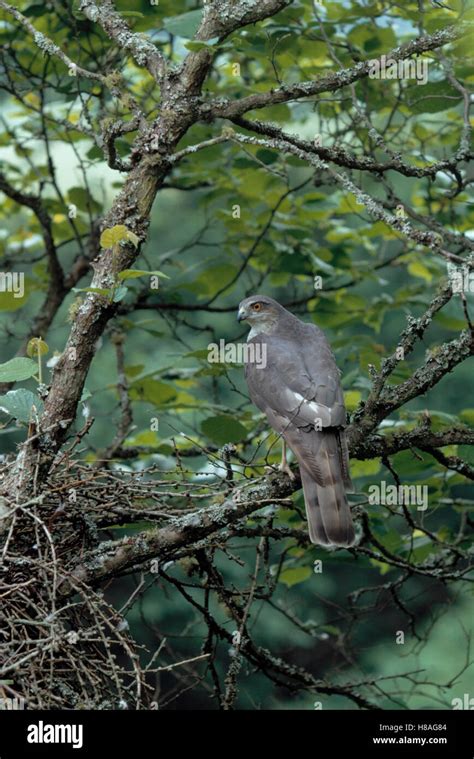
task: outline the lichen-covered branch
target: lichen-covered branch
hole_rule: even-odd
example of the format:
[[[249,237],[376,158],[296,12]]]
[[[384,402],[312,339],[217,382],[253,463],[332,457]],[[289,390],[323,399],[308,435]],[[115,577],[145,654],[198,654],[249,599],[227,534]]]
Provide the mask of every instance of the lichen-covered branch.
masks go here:
[[[105,79],[103,75],[97,72],[90,71],[79,66],[57,45],[49,38],[41,32],[39,32],[31,22],[19,11],[4,0],[0,0],[0,8],[13,17],[32,37],[35,44],[43,54],[55,57],[62,61],[69,71],[71,76],[81,76],[104,83]]]
[[[284,85],[269,91],[254,94],[232,101],[226,99],[215,101],[210,101],[202,105],[201,112],[203,118],[226,118],[232,120],[250,111],[295,100],[338,90],[368,76],[371,61],[367,60],[358,63],[352,67],[324,75],[312,81],[295,83],[290,85]],[[395,61],[404,60],[412,56],[437,49],[468,34],[470,29],[469,24],[444,28],[432,34],[418,38],[389,51],[385,56]]]

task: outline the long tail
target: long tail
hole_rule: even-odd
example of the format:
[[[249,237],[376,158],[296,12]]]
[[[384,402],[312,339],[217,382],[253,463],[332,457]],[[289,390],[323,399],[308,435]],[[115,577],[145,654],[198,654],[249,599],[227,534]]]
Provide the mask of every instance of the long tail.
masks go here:
[[[335,545],[345,547],[351,546],[355,540],[355,533],[349,505],[346,496],[346,489],[352,487],[346,461],[345,451],[341,451],[341,442],[338,432],[316,432],[320,438],[317,453],[308,467],[308,462],[299,460],[310,538],[314,544]]]

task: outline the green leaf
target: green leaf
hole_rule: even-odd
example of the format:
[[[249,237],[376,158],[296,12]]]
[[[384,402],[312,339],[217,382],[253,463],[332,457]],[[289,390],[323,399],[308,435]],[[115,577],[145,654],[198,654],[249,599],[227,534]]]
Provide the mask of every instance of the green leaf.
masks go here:
[[[90,194],[87,190],[82,187],[73,187],[68,190],[68,198],[69,202],[77,206],[80,210],[85,211],[89,208],[93,211],[99,212],[101,210],[101,206]]]
[[[169,279],[169,277],[159,270],[149,271],[134,269],[128,269],[121,271],[118,275],[118,279],[122,281],[123,280],[141,277],[144,276],[159,276],[164,278]]]
[[[120,302],[126,295],[128,291],[128,288],[124,286],[120,286],[122,287],[119,287],[115,290],[113,298],[113,302]]]
[[[206,48],[214,47],[220,38],[216,37],[205,41],[201,40],[191,41],[186,42],[184,45],[185,48],[192,51],[197,51]]]
[[[361,400],[362,395],[360,391],[355,390],[345,391],[344,396],[345,404],[348,411],[351,412],[355,410],[358,406]]]
[[[378,51],[383,51],[395,47],[396,43],[396,37],[393,31],[390,27],[384,28],[377,28],[365,22],[364,24],[356,27],[351,31],[348,37],[350,41],[358,46],[367,53],[374,53]]]
[[[29,6],[23,11],[23,15],[30,18],[38,18],[44,15],[45,12],[44,3],[36,3]]]
[[[127,240],[133,244],[135,248],[137,248],[140,242],[140,238],[134,233],[128,229],[127,234]]]
[[[6,413],[24,423],[29,423],[31,416],[31,412],[33,404],[41,415],[43,407],[42,401],[32,392],[24,388],[20,388],[15,390],[9,391],[6,395],[0,396],[0,409]]]
[[[366,477],[374,475],[379,472],[381,467],[380,460],[376,459],[371,460],[357,461],[351,463],[351,474],[354,479],[360,477]]]
[[[219,416],[208,418],[201,423],[201,430],[206,436],[218,445],[223,445],[226,443],[237,443],[242,441],[247,435],[247,429],[239,422],[232,417],[227,415],[219,415]]]
[[[86,20],[87,17],[85,15],[80,9],[80,0],[73,0],[72,7],[72,15],[76,18],[80,20]],[[43,14],[44,12],[44,6],[43,8]]]
[[[138,376],[142,373],[144,368],[144,364],[140,364],[138,365],[134,365],[126,366],[125,369],[125,374],[128,379],[132,379]]]
[[[171,34],[186,38],[192,38],[194,35],[200,23],[202,15],[202,9],[197,9],[180,15],[164,19],[163,28]]]
[[[414,261],[408,265],[408,270],[412,275],[422,279],[429,283],[431,282],[433,276],[429,270],[425,265],[418,261]]]
[[[311,567],[305,566],[300,567],[295,567],[284,569],[281,573],[279,577],[279,582],[284,583],[287,587],[291,587],[295,585],[305,581],[312,575],[312,571]]]
[[[28,356],[32,358],[35,357],[45,355],[48,353],[49,349],[47,343],[40,338],[33,338],[29,340],[26,351]]]
[[[139,400],[149,402],[157,406],[165,404],[175,398],[177,394],[176,390],[169,384],[147,377],[143,379],[135,381],[129,388],[129,395],[132,400]]]
[[[266,149],[259,149],[256,153],[256,158],[266,165],[270,165],[276,162],[278,158],[277,152],[272,150]]]
[[[133,436],[127,439],[125,446],[158,446],[159,442],[158,436],[156,432],[151,430],[144,430]]]
[[[461,420],[474,425],[474,409],[470,408],[465,408],[467,409],[463,409],[460,413],[460,416]]]
[[[445,111],[453,107],[462,96],[449,82],[443,81],[438,82],[431,82],[422,86],[416,85],[412,85],[406,90],[407,100],[413,114],[433,113]]]
[[[10,291],[0,290],[0,311],[15,311],[23,307],[29,297],[30,293],[26,291],[26,287],[24,294],[19,298],[19,293]]]
[[[107,249],[113,247],[122,241],[128,239],[129,231],[125,225],[115,225],[115,226],[104,230],[101,235],[100,240],[100,244],[102,248]]]
[[[4,364],[0,365],[0,382],[14,382],[28,379],[36,374],[37,370],[37,363],[29,358],[18,357],[12,359]]]
[[[436,321],[445,329],[460,332],[463,330],[466,324],[463,320],[448,316],[441,312],[436,315]]]
[[[380,573],[382,576],[389,572],[392,568],[389,564],[371,558],[370,561],[371,564],[379,569]]]
[[[103,157],[103,153],[101,149],[96,145],[92,145],[94,146],[88,151],[86,155],[90,160],[99,159]]]

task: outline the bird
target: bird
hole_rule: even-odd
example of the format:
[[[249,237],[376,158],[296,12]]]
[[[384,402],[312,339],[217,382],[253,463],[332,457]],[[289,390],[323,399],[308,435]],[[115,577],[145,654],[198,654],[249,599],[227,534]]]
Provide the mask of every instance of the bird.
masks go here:
[[[246,343],[257,345],[252,352],[249,347],[245,364],[245,375],[251,401],[265,414],[271,427],[283,440],[282,460],[280,468],[294,478],[286,458],[286,443],[293,452],[298,463],[303,490],[310,541],[315,545],[349,547],[355,543],[355,532],[346,492],[354,492],[350,476],[348,450],[345,433],[347,418],[339,371],[331,348],[322,330],[314,324],[303,322],[271,297],[258,294],[244,298],[238,306],[237,321],[248,321],[250,328]],[[249,360],[256,353],[266,360]]]

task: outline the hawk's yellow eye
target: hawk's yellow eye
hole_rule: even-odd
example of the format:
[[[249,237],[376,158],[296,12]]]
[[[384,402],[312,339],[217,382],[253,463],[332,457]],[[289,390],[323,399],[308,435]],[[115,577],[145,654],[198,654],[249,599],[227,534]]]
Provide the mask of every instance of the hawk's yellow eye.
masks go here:
[[[260,311],[261,309],[261,305],[260,303],[256,303],[252,305],[254,311]]]

